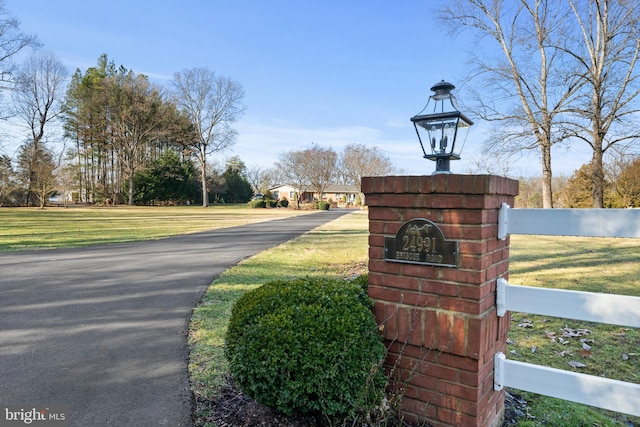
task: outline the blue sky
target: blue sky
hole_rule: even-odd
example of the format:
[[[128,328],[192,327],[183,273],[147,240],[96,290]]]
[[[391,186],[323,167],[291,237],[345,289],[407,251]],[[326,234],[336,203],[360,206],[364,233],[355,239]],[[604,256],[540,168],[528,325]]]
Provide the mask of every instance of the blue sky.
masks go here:
[[[334,0],[172,0],[113,0],[102,2],[67,0],[4,0],[6,8],[20,20],[22,31],[37,34],[45,49],[54,52],[72,73],[77,67],[84,71],[95,64],[103,52],[116,63],[168,86],[175,72],[194,67],[206,67],[244,85],[246,113],[235,125],[239,135],[234,148],[216,156],[220,161],[237,154],[249,166],[269,167],[283,151],[308,148],[313,143],[340,151],[347,143],[360,143],[377,147],[407,174],[431,174],[435,164],[423,158],[410,118],[421,110],[431,93],[429,87],[443,79],[457,84],[465,73],[467,53],[473,46],[465,37],[451,38],[434,22],[434,10],[442,1]],[[481,155],[479,151],[486,125],[476,120],[462,153],[463,160],[451,163],[453,172],[468,173],[471,159]],[[588,158],[588,154],[562,155],[558,151],[553,173],[569,174]],[[511,168],[512,174],[539,175],[537,156],[532,155]]]

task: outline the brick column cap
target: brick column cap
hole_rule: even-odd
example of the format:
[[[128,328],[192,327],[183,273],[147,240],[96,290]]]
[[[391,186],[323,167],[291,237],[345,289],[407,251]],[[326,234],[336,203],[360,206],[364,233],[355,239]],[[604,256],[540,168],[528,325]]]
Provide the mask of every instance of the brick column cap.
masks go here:
[[[361,181],[362,185],[362,191],[365,195],[372,194],[390,193],[399,194],[405,193],[418,194],[458,194],[481,195],[507,195],[514,196],[518,194],[518,181],[505,177],[492,175],[435,174],[437,175],[413,176],[397,176],[363,177]]]

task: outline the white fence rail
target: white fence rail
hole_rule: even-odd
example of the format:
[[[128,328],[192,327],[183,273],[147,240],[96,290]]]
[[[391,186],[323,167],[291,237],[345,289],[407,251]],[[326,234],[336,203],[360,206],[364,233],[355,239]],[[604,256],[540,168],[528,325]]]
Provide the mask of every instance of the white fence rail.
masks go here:
[[[498,279],[497,286],[497,316],[504,316],[506,311],[513,311],[593,322],[604,323],[636,328],[640,328],[640,297],[598,293],[529,287],[509,284],[505,279]]]
[[[494,389],[500,390],[505,386],[571,401],[635,416],[640,416],[640,385],[636,384],[542,366],[517,361],[507,360],[504,354],[500,352],[495,355],[495,366]]]
[[[636,384],[521,362],[508,360],[502,352],[495,354],[494,388],[499,391],[505,386],[572,401],[640,417],[640,384]],[[498,316],[503,316],[508,311],[513,311],[640,328],[640,297],[540,288],[512,285],[503,279],[498,279],[496,300]],[[505,239],[510,234],[522,234],[640,238],[640,210],[622,209],[514,209],[503,203],[499,220],[499,239]]]
[[[499,223],[498,236],[502,241],[510,234],[523,234],[573,236],[606,237],[640,238],[640,209],[512,209],[507,204],[503,204],[499,214]]]

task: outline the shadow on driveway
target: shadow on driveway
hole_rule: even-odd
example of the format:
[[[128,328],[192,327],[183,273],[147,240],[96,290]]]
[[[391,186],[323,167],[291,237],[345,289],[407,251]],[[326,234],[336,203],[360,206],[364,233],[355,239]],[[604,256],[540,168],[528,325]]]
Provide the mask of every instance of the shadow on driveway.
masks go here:
[[[67,416],[72,426],[188,426],[192,424],[187,366],[187,329],[192,310],[216,276],[245,258],[295,237],[349,212],[345,210],[331,210],[308,215],[152,241],[71,249],[7,253],[0,254],[0,404],[24,405],[26,411],[34,405],[68,405],[71,411]]]

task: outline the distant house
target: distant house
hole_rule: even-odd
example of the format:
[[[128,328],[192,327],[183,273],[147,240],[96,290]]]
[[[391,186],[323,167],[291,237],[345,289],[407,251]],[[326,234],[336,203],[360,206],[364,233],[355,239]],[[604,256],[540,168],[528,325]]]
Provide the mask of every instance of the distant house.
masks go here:
[[[358,187],[354,185],[330,185],[321,196],[321,200],[327,201],[331,200],[338,203],[340,205],[345,205],[343,204],[354,206],[359,193]]]
[[[311,202],[315,199],[316,200],[330,201],[335,203],[339,206],[354,206],[359,193],[357,186],[353,185],[331,185],[326,188],[324,193],[320,195],[307,191],[300,193],[300,202]],[[295,195],[299,192],[295,187],[288,184],[284,184],[270,188],[269,191],[273,199],[280,199],[285,198],[290,201],[295,201]]]
[[[280,200],[284,198],[290,201],[295,200],[295,196],[297,192],[296,188],[287,184],[283,184],[285,185],[280,185],[273,187],[268,190],[271,195],[272,199]],[[301,201],[303,200],[301,197]]]

